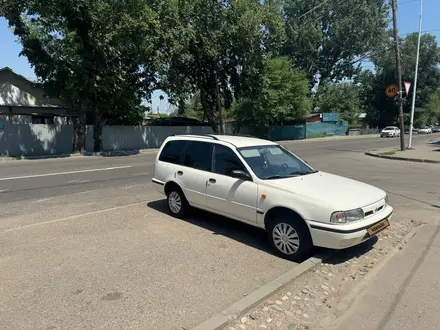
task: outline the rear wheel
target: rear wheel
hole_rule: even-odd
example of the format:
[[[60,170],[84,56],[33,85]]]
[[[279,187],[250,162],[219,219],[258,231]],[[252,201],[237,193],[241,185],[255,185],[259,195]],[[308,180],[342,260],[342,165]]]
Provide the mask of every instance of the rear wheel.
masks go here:
[[[302,220],[292,216],[291,214],[278,214],[268,221],[267,228],[270,243],[275,250],[277,254],[286,259],[294,261],[302,261],[311,255],[313,247],[311,236],[307,226]]]
[[[179,218],[183,218],[187,213],[189,209],[189,205],[182,191],[179,187],[175,186],[172,186],[167,193],[167,204],[169,212],[172,216]]]

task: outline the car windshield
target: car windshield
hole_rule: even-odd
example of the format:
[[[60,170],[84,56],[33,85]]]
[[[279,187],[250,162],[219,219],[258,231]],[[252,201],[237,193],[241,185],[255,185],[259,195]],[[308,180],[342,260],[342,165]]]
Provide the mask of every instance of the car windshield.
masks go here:
[[[268,146],[256,146],[240,148],[238,150],[252,170],[260,179],[266,179],[264,180],[284,178],[305,175],[318,172],[310,167],[304,162],[285,149],[277,145],[270,145]]]
[[[383,130],[393,130],[396,128],[392,127],[387,127]]]

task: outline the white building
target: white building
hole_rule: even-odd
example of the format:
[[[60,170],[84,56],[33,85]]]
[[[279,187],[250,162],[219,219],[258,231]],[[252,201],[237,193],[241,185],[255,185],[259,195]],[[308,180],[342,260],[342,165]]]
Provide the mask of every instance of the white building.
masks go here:
[[[48,124],[67,123],[68,110],[61,100],[45,97],[44,92],[36,83],[16,73],[8,67],[0,68],[0,123],[19,124]]]

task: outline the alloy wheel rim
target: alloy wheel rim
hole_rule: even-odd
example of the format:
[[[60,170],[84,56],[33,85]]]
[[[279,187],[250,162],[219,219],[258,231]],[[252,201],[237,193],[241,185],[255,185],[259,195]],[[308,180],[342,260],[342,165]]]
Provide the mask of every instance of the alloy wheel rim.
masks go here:
[[[298,250],[300,245],[300,240],[298,234],[295,229],[291,225],[284,223],[279,223],[273,228],[272,235],[273,241],[278,250],[284,254],[289,255],[295,254]]]
[[[179,213],[179,212],[181,209],[182,204],[181,199],[178,193],[174,191],[172,192],[171,192],[168,198],[168,204],[171,211],[175,214]]]

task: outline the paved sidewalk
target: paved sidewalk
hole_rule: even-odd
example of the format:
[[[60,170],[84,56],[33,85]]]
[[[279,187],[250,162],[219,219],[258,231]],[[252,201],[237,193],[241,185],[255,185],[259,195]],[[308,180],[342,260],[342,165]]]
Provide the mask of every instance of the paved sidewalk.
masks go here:
[[[440,291],[440,260],[438,256],[440,249],[440,228],[438,224],[431,223],[421,229],[405,247],[376,274],[368,280],[366,285],[358,293],[348,313],[333,326],[328,326],[327,329],[349,330],[390,329],[402,330],[409,329],[439,329],[440,309],[438,298]]]
[[[27,155],[12,157],[4,156],[0,156],[0,161],[5,161],[28,160],[48,159],[61,158],[67,158],[90,157],[105,157],[126,156],[142,154],[150,153],[154,153],[158,151],[158,148],[153,148],[149,149],[144,149],[122,150],[109,151],[95,152],[86,152],[83,154],[79,153],[63,154],[53,154],[30,156],[25,156]]]
[[[421,145],[417,145],[415,148],[402,151],[398,148],[388,148],[384,149],[372,150],[366,153],[366,155],[382,158],[389,159],[409,161],[420,162],[432,163],[436,163],[440,164],[440,139],[437,141],[431,141]]]

